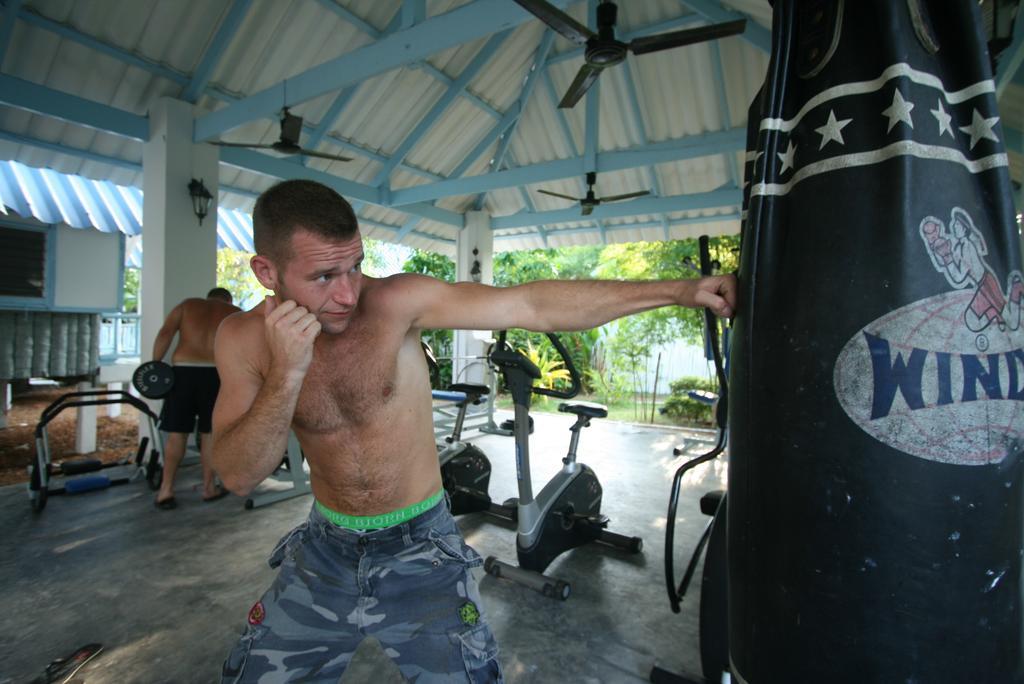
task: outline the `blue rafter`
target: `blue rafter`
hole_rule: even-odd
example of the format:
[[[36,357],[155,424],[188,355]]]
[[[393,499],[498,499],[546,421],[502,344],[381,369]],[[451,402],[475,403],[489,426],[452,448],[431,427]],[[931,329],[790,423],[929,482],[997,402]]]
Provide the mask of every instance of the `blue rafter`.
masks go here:
[[[442,197],[475,194],[501,188],[583,175],[584,161],[582,156],[545,162],[503,171],[462,178],[455,178],[393,191],[391,195],[391,206],[434,200]],[[641,166],[696,158],[721,153],[725,150],[744,150],[746,138],[746,129],[737,127],[726,131],[718,131],[630,148],[598,153],[596,163],[598,172],[613,171]]]
[[[1006,86],[1013,80],[1015,75],[1020,71],[1021,64],[1024,59],[1024,23],[1023,12],[1018,9],[1014,25],[1012,45],[1005,49],[999,59],[996,76],[996,95],[997,99],[1001,98]]]
[[[521,115],[525,110],[535,87],[538,78],[543,71],[543,66],[554,40],[554,32],[548,28],[543,34],[526,77],[516,105]],[[518,116],[502,134],[496,151],[490,162],[490,168],[488,173],[493,173],[501,168],[506,153],[516,130],[520,118]],[[474,207],[478,210],[483,206],[484,198],[482,193],[474,200]]]
[[[145,141],[149,135],[149,123],[146,117],[55,90],[32,82],[0,74],[0,103],[113,134]]]
[[[623,71],[628,99],[629,111],[640,138],[641,143],[645,145],[649,144],[649,140],[639,104],[639,100],[636,89],[635,81],[632,75],[632,69],[628,63]],[[647,165],[645,169],[648,180],[654,193],[659,196],[663,194],[659,179],[653,166]]]
[[[677,226],[726,221],[740,221],[740,212],[731,212],[727,214],[694,217],[671,220],[667,221],[670,226]],[[643,222],[622,224],[606,227],[601,224],[602,233],[626,230],[633,230],[649,228],[656,228],[661,226],[660,220]],[[510,234],[495,234],[493,238],[496,242],[501,241],[517,240],[534,235],[534,232],[519,232]],[[580,227],[554,231],[550,234],[557,236],[576,234],[589,234],[595,231],[590,227]]]
[[[459,178],[464,174],[476,159],[480,157],[498,138],[515,123],[521,114],[521,109],[516,102],[479,142],[450,174],[448,178]]]
[[[714,80],[716,87],[721,115],[722,127],[726,130],[732,128],[731,116],[729,111],[728,100],[725,88],[725,79],[721,56],[717,41],[713,41],[710,46],[714,73]],[[735,154],[726,151],[725,155],[730,171],[730,177],[734,184],[739,184],[741,180]]]
[[[426,0],[403,0],[400,12],[402,28],[410,28],[423,22],[426,18]]]
[[[500,120],[503,114],[488,103],[468,90],[464,90],[459,94],[464,99],[473,104],[486,113],[496,119]],[[419,69],[427,73],[440,82],[450,86],[455,81],[441,70],[431,64],[429,61],[424,60],[415,64],[415,68]]]
[[[490,60],[511,33],[511,30],[505,30],[492,36],[485,44],[443,95],[438,99],[430,110],[400,144],[370,183],[375,186],[381,185],[387,181],[391,173],[413,148],[433,126],[457,97],[467,88],[469,83]]]
[[[213,73],[221,58],[242,24],[251,4],[252,0],[234,0],[232,5],[217,31],[186,89],[182,96],[183,100],[191,103],[195,103],[208,84]]]
[[[221,162],[247,170],[277,178],[302,178],[315,180],[331,187],[344,196],[379,205],[385,204],[380,198],[379,189],[316,170],[291,163],[279,158],[242,148],[221,148]],[[418,215],[461,228],[464,224],[464,218],[461,214],[436,207],[426,202],[415,202],[402,207],[402,211]]]
[[[710,22],[718,23],[742,19],[747,21],[745,31],[739,36],[744,40],[765,53],[769,53],[771,49],[771,32],[757,24],[749,15],[725,9],[720,3],[713,0],[680,0],[681,3],[704,17]]]
[[[151,60],[141,57],[119,47],[102,41],[87,35],[71,27],[44,17],[30,9],[24,8],[18,13],[18,18],[31,25],[39,27],[61,36],[79,43],[122,62],[138,67],[172,81],[181,86],[186,86],[191,79],[188,75]]]
[[[256,118],[266,117],[284,106],[295,105],[425,58],[430,55],[506,28],[512,28],[533,18],[532,14],[508,0],[477,0],[460,7],[318,65],[198,119],[195,128],[195,141],[204,141]],[[565,5],[570,0],[555,0],[555,5]]]
[[[536,209],[524,186],[520,185],[518,190],[528,211],[532,213],[536,213]],[[535,226],[541,238],[545,247],[549,247],[546,226],[542,224]],[[513,154],[509,152],[509,158],[505,161],[506,165],[512,164],[519,165]]]
[[[602,204],[593,210],[591,221],[618,217],[648,214],[656,214],[724,207],[738,207],[742,201],[742,194],[739,188],[727,188],[707,192],[665,197],[650,197],[640,198],[624,204]],[[536,213],[521,212],[508,216],[492,218],[492,229],[527,227],[546,224],[580,221],[579,208],[566,209]]]
[[[599,146],[600,82],[599,78],[588,90],[585,96],[585,129],[584,168],[585,172],[597,171],[596,162]]]
[[[10,41],[17,18],[22,4],[22,0],[7,0],[0,26],[0,66],[2,66]]]
[[[560,125],[563,135],[567,142],[571,151],[574,155],[578,155],[579,151],[570,127],[564,110],[557,107],[560,99],[555,90],[550,75],[549,71],[546,67],[542,77],[548,94]],[[551,64],[550,59],[547,64]]]
[[[310,149],[315,149],[335,124],[341,113],[351,100],[361,85],[357,83],[346,87],[336,97],[306,140],[306,146]],[[390,34],[399,29],[399,22],[396,16],[385,29],[383,33],[374,29],[371,35],[375,38]],[[321,3],[340,10],[341,8],[331,0],[321,0]],[[387,159],[381,155],[377,155],[381,158],[375,160],[384,163]],[[307,158],[303,157],[302,164],[306,164]],[[345,13],[351,14],[348,10],[344,10]]]

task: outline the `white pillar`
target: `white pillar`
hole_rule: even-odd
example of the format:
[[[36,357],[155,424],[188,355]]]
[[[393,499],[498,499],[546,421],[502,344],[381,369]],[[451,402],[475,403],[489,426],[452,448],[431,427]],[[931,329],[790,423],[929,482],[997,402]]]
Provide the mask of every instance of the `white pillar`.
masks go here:
[[[219,154],[215,145],[193,144],[194,109],[189,103],[162,97],[149,112],[150,138],[143,146],[143,257],[140,300],[140,359],[150,360],[154,340],[169,311],[184,299],[190,297],[204,297],[216,284],[217,211]],[[213,197],[208,213],[201,225],[193,209],[187,185],[194,178],[202,181]],[[143,425],[149,426],[140,413],[140,436],[147,432]],[[159,402],[147,401],[158,413]]]
[[[122,411],[122,404],[108,404],[106,407],[106,412],[107,416],[112,418],[120,416]],[[106,385],[107,390],[114,392],[123,390],[124,383],[119,382],[113,382]]]
[[[76,409],[76,418],[75,453],[84,454],[96,451],[97,406],[81,406]],[[88,382],[80,382],[77,386],[77,391],[87,391],[93,388]]]
[[[143,361],[150,358],[155,337],[169,311],[184,299],[190,297],[205,297],[207,291],[216,285],[217,210],[218,182],[218,151],[214,145],[192,143],[194,116],[192,104],[162,97],[150,111],[150,139],[144,144],[143,159],[144,178],[143,235],[143,265],[141,277],[141,326],[140,355]],[[202,180],[213,197],[208,213],[201,225],[193,210],[187,186],[192,178]]]
[[[493,284],[493,235],[490,224],[490,215],[481,211],[471,211],[466,214],[465,227],[459,232],[457,240],[456,279],[461,282],[475,279],[472,273],[474,262],[479,262],[480,272],[480,283]],[[467,357],[481,357],[485,354],[492,331],[466,331],[456,330],[454,336],[453,382],[487,384],[486,363],[483,359],[464,358]]]

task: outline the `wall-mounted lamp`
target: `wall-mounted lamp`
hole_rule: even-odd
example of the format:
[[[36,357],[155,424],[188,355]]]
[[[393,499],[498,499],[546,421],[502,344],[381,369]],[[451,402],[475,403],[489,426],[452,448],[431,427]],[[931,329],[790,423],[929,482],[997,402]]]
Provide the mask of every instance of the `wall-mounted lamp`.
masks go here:
[[[474,261],[470,271],[470,277],[473,282],[480,283],[482,278],[481,266],[479,260],[476,258],[479,252],[477,248],[473,248]]]
[[[204,184],[202,179],[198,180],[192,178],[188,186],[189,193],[193,204],[193,210],[199,220],[201,226],[203,218],[208,214],[209,208],[213,198],[211,194]]]

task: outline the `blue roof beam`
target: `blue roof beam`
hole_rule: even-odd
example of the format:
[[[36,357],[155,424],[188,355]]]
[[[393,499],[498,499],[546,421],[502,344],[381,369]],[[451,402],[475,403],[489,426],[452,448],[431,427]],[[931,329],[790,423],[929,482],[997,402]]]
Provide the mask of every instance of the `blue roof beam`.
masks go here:
[[[335,58],[200,118],[195,122],[195,141],[208,140],[251,120],[269,116],[284,106],[291,106],[366,80],[396,68],[413,63],[441,51],[508,28],[513,28],[534,17],[516,3],[505,0],[476,0],[468,4],[381,39],[376,42]],[[555,0],[555,4],[565,6],[570,0]]]
[[[10,41],[15,23],[22,4],[22,0],[7,0],[2,19],[0,19],[0,66],[2,66]]]
[[[309,149],[314,149],[333,127],[341,113],[349,103],[361,84],[357,83],[345,87],[334,100],[306,140],[306,144]],[[384,35],[388,35],[399,29],[400,24],[397,15],[383,32],[379,31],[367,24],[363,30],[377,40]],[[353,15],[347,19],[352,24],[356,18],[349,10],[342,8],[332,0],[321,0],[321,4],[330,8],[344,18]],[[303,163],[306,163],[307,158],[303,158]],[[377,161],[384,161],[383,157]]]
[[[226,16],[217,30],[182,96],[183,100],[194,104],[205,89],[222,57],[243,22],[253,0],[234,0]]]
[[[461,97],[479,108],[486,113],[499,120],[503,117],[501,113],[488,103],[468,90],[463,90],[460,94]],[[410,65],[427,73],[439,81],[449,86],[455,81],[441,70],[434,66],[430,62],[423,60],[414,65]]]
[[[247,170],[276,178],[302,178],[318,181],[334,189],[345,197],[382,206],[379,189],[335,176],[324,172],[294,164],[275,157],[242,148],[221,148],[220,153],[221,162]],[[439,208],[425,202],[415,202],[402,207],[402,211],[427,218],[460,228],[464,225],[464,218],[462,214]]]
[[[146,117],[102,104],[7,75],[0,74],[0,103],[83,126],[142,141],[149,140],[149,123]]]
[[[737,187],[707,192],[665,197],[654,197],[640,198],[629,202],[601,205],[594,209],[588,220],[593,221],[619,217],[649,214],[656,214],[726,207],[730,208],[740,206],[742,199],[742,192]],[[581,221],[578,206],[567,209],[535,213],[521,212],[509,216],[492,218],[491,223],[492,229],[531,227],[538,225]],[[660,226],[660,220],[654,224]]]
[[[402,28],[410,28],[422,23],[426,18],[426,0],[403,0],[400,11]]]
[[[714,0],[680,0],[680,2],[713,23],[720,23],[742,19],[747,21],[745,31],[738,36],[764,53],[769,53],[771,49],[771,32],[757,24],[752,18],[745,14],[728,10],[723,7],[721,3]]]
[[[1001,98],[1006,87],[1020,70],[1021,63],[1024,59],[1024,23],[1023,12],[1018,10],[1014,25],[1012,43],[1000,56],[995,77],[997,99]]]
[[[514,124],[521,114],[521,110],[518,103],[514,104],[479,142],[451,173],[450,178],[460,178],[476,160],[502,135]]]
[[[546,59],[554,40],[554,32],[549,29],[545,31],[540,41],[529,70],[523,82],[523,87],[517,100],[516,107],[520,113],[524,112],[535,88],[538,78],[543,71]],[[496,152],[489,162],[489,173],[494,173],[501,168],[516,130],[520,118],[516,117],[506,131],[502,133]],[[484,197],[481,193],[475,200],[473,205],[478,211],[483,207]]]
[[[191,79],[188,75],[151,60],[139,56],[117,46],[107,43],[85,34],[67,25],[46,18],[29,8],[23,8],[18,15],[19,19],[31,25],[47,30],[60,36],[76,42],[122,62],[135,66],[174,82],[183,87],[187,86]]]
[[[727,221],[740,221],[739,211],[726,214],[692,217],[667,221],[670,226],[678,226]],[[649,221],[608,226],[604,226],[601,222],[596,222],[601,228],[602,239],[606,242],[606,234],[610,232],[651,228],[657,228],[662,226],[661,221]],[[577,234],[591,234],[599,231],[592,227],[580,227],[553,231],[548,235],[559,236]],[[539,235],[539,232],[518,232],[509,234],[495,234],[493,238],[495,242],[521,239],[535,234]]]
[[[391,206],[434,200],[442,197],[474,194],[501,188],[565,178],[583,174],[584,158],[577,157],[540,163],[508,170],[463,178],[457,178],[391,191]],[[642,166],[690,159],[744,149],[747,134],[743,127],[620,150],[598,153],[596,157],[597,172],[613,171]]]
[[[511,30],[505,30],[492,36],[485,44],[457,78],[391,155],[370,184],[376,186],[383,184],[399,164],[432,127],[454,101],[468,86],[470,82],[491,59],[511,33]]]

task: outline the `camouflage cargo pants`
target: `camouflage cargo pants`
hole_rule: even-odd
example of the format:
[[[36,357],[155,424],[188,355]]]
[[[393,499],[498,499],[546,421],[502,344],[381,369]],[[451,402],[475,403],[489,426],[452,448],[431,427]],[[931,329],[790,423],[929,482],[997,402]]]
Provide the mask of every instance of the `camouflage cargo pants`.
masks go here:
[[[358,645],[366,636],[375,636],[406,678],[421,684],[457,682],[503,682],[494,637],[482,618],[478,588],[469,570],[482,564],[480,556],[466,544],[444,500],[434,507],[406,523],[379,530],[359,532],[337,527],[313,508],[307,521],[281,539],[269,560],[271,567],[281,567],[275,582],[250,611],[246,631],[227,658],[222,671],[223,682],[338,682]]]

